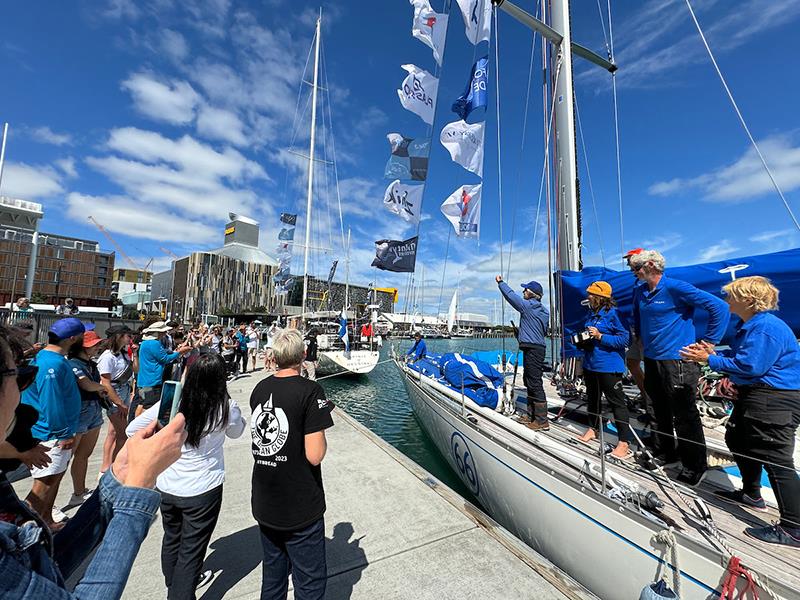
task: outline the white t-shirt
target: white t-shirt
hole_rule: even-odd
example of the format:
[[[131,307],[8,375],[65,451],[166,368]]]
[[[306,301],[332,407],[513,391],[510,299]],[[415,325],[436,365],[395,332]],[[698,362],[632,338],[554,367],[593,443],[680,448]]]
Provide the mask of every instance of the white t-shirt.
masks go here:
[[[228,423],[202,438],[196,448],[186,444],[182,446],[181,457],[157,477],[157,488],[161,491],[178,497],[191,497],[200,495],[217,487],[224,482],[225,471],[223,446],[226,436],[233,439],[240,437],[244,431],[246,422],[237,403],[233,399],[229,399],[229,416]],[[146,427],[157,418],[160,402],[156,402],[152,407],[146,410],[129,424],[125,433],[130,437],[137,431]]]
[[[106,349],[100,356],[97,364],[100,375],[109,375],[112,381],[117,380],[127,369],[130,363],[124,350],[116,356],[110,349]]]
[[[247,334],[249,339],[247,343],[247,347],[251,349],[257,349],[258,347],[259,335],[255,329],[250,329]]]

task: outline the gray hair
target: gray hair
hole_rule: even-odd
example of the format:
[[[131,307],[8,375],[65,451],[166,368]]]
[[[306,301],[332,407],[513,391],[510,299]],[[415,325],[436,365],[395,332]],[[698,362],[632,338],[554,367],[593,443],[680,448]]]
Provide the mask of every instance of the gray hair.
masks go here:
[[[652,263],[654,269],[659,272],[663,272],[666,266],[666,260],[660,252],[653,250],[645,250],[638,254],[634,255],[630,258],[630,264],[631,268],[639,268],[643,267],[648,263]]]
[[[284,329],[276,334],[273,344],[273,356],[279,368],[286,368],[302,364],[305,354],[305,347],[302,335],[297,329]]]

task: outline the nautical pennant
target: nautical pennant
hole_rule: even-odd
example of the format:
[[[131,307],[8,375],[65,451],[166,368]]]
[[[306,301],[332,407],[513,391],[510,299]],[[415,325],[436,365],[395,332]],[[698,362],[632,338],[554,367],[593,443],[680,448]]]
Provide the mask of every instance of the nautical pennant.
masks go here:
[[[482,184],[464,185],[459,188],[441,204],[441,212],[452,224],[458,237],[479,238],[480,214],[480,204]]]
[[[395,180],[386,188],[384,199],[384,206],[391,212],[398,215],[406,221],[413,223],[418,223],[420,219],[422,198],[424,188],[424,184],[407,184],[403,183],[399,180]]]
[[[442,130],[440,140],[442,144],[449,152],[453,161],[459,164],[466,169],[482,177],[483,173],[484,142],[485,122],[469,124],[462,120],[447,124]]]
[[[430,146],[430,138],[409,138],[397,133],[388,133],[387,137],[391,147],[391,155],[385,169],[385,179],[402,179],[420,181],[425,181],[427,176]]]
[[[482,41],[488,41],[490,37],[492,4],[491,0],[456,0],[461,10],[465,25],[465,32],[468,39],[474,45]]]
[[[343,309],[340,315],[340,327],[338,333],[339,338],[342,339],[345,346],[345,351],[347,354],[350,350],[349,339],[347,327],[347,322],[346,309]]]
[[[433,124],[434,111],[438,87],[438,79],[426,71],[411,64],[401,65],[408,73],[401,86],[397,91],[402,106],[420,117],[429,125]]]
[[[414,7],[414,17],[412,29],[412,35],[419,40],[432,49],[434,58],[441,67],[443,55],[448,21],[448,14],[437,13],[432,9],[428,0],[409,0]]]
[[[382,239],[375,242],[376,248],[376,256],[371,265],[380,269],[395,272],[414,272],[418,239],[417,236],[402,241]]]
[[[296,225],[297,215],[289,213],[281,213],[280,220],[282,227],[278,234],[279,243],[277,247],[278,269],[273,278],[273,283],[275,287],[275,294],[280,295],[288,293],[293,287],[294,283],[294,279],[290,273],[290,268],[292,257],[291,247],[290,242],[294,241],[294,236]]]
[[[472,68],[470,79],[463,94],[456,99],[452,106],[452,110],[459,115],[461,119],[466,121],[471,112],[477,108],[487,106],[488,98],[487,87],[488,77],[487,66],[489,57],[485,56],[478,59]]]

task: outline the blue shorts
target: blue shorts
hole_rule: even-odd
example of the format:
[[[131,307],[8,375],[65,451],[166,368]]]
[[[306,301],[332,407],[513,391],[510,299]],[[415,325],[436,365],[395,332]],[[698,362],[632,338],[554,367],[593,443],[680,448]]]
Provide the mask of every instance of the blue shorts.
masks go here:
[[[102,426],[103,420],[101,407],[98,401],[83,401],[81,404],[81,410],[79,419],[79,423],[77,428],[76,433],[81,434]]]
[[[131,403],[131,388],[130,383],[127,382],[122,384],[112,384],[112,386],[120,398],[127,407],[130,407]],[[107,409],[105,413],[109,416],[118,412],[119,410],[116,405],[112,405],[111,408]]]

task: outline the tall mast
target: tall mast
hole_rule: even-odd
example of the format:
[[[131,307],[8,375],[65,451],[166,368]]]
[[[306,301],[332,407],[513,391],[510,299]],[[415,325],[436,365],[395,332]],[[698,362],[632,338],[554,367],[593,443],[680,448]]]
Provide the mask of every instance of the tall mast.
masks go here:
[[[579,203],[577,181],[576,135],[573,100],[574,96],[571,43],[570,6],[569,0],[552,0],[550,16],[552,28],[563,37],[555,59],[561,62],[555,93],[555,143],[554,170],[558,187],[556,191],[557,206],[559,211],[557,222],[559,230],[558,265],[561,270],[579,270],[581,266],[581,255],[579,225]]]
[[[306,221],[303,279],[303,290],[301,315],[305,315],[308,290],[308,265],[311,231],[314,164],[315,156],[315,139],[319,64],[321,31],[321,8],[320,15],[317,20],[315,38],[315,51],[312,96],[312,107],[308,175]]]

